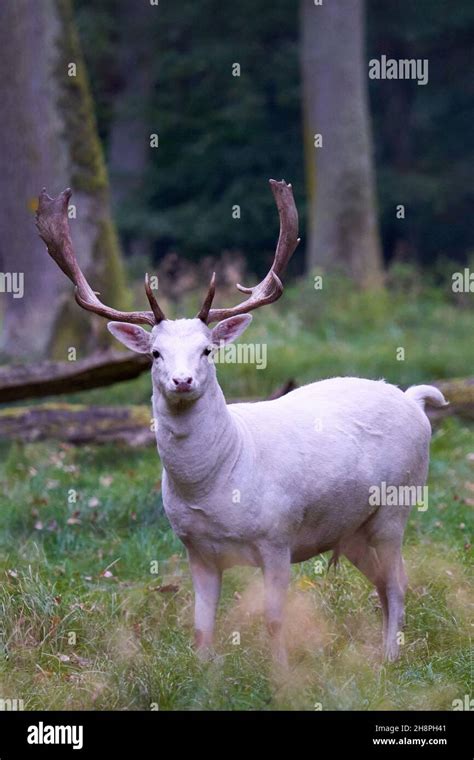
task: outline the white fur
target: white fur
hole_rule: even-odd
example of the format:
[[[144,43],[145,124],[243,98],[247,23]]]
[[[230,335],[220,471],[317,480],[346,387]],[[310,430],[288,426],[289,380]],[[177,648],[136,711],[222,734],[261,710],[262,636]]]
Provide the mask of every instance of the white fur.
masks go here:
[[[335,378],[307,385],[273,401],[226,405],[212,362],[203,353],[208,346],[235,339],[249,323],[249,315],[224,320],[212,331],[198,320],[163,321],[149,334],[140,328],[133,328],[134,338],[130,339],[130,325],[111,324],[110,330],[130,348],[160,351],[153,365],[153,409],[157,424],[157,446],[164,467],[163,486],[164,508],[174,530],[187,548],[195,591],[195,622],[197,646],[204,651],[211,647],[222,570],[236,564],[260,566],[263,570],[266,594],[266,614],[276,657],[284,663],[285,651],[281,629],[285,594],[290,574],[290,563],[302,561],[328,550],[347,556],[377,587],[383,608],[385,653],[390,660],[398,655],[397,635],[403,623],[404,596],[407,583],[400,550],[410,507],[370,506],[369,489],[384,482],[393,486],[423,486],[427,477],[431,428],[423,409],[425,400],[439,407],[445,403],[442,393],[428,385],[410,388],[406,393],[384,382],[353,378]],[[172,384],[176,375],[193,379],[189,392],[178,395]]]

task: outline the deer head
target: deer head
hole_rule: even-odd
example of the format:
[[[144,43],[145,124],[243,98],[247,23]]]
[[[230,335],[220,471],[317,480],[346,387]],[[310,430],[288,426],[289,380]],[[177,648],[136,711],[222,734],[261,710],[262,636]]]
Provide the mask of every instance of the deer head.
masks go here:
[[[251,289],[237,284],[237,288],[249,297],[231,308],[212,309],[216,286],[215,272],[202,306],[195,318],[171,320],[166,318],[153,293],[147,275],[145,277],[145,288],[151,311],[131,312],[118,311],[103,304],[88,283],[77,262],[70,235],[67,211],[71,193],[69,187],[56,198],[50,198],[44,188],[40,196],[36,219],[36,225],[50,255],[75,286],[75,298],[80,307],[109,319],[108,330],[128,348],[136,352],[150,354],[153,360],[152,371],[153,385],[172,403],[190,402],[204,393],[209,378],[216,374],[211,355],[217,347],[233,341],[246,329],[252,318],[249,312],[279,299],[283,291],[281,276],[298,243],[298,216],[293,197],[291,184],[270,180],[271,189],[277,205],[280,221],[280,233],[272,266],[263,280]],[[147,325],[153,329],[148,331],[138,325]],[[212,330],[209,325],[216,322]]]

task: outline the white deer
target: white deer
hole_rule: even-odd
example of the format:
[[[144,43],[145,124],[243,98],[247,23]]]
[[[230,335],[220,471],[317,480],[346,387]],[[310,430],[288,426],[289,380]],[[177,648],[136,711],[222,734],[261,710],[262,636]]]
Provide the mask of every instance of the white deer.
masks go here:
[[[36,224],[51,256],[76,286],[76,300],[82,307],[110,319],[109,331],[130,349],[152,355],[153,413],[157,423],[156,442],[163,467],[163,503],[170,525],[186,547],[195,591],[195,639],[198,652],[205,657],[212,651],[213,632],[223,570],[234,565],[253,565],[263,569],[266,617],[275,657],[284,665],[286,654],[282,624],[291,563],[301,562],[332,549],[334,559],[343,554],[376,586],[383,612],[385,657],[392,661],[398,656],[407,581],[400,549],[410,508],[404,499],[397,505],[374,504],[369,494],[382,485],[403,489],[425,485],[429,463],[430,423],[424,411],[425,402],[440,407],[447,403],[438,388],[422,385],[403,391],[383,381],[339,377],[309,384],[275,400],[227,405],[216,377],[212,354],[216,348],[239,337],[251,321],[250,311],[278,299],[283,289],[279,278],[297,244],[298,217],[290,184],[270,180],[280,217],[280,235],[273,264],[263,281],[252,289],[238,287],[250,296],[232,309],[211,309],[216,283],[213,275],[206,299],[196,319],[167,320],[153,294],[147,277],[144,281],[151,312],[118,312],[102,304],[89,286],[75,258],[68,227],[67,208],[71,193],[68,189],[53,200],[42,190]],[[137,324],[151,325],[151,333]]]

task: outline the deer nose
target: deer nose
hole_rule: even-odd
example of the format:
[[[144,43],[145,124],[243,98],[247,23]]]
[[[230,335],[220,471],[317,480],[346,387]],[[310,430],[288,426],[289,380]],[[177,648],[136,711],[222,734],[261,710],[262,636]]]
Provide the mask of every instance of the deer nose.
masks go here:
[[[177,388],[186,388],[190,386],[191,386],[193,379],[190,375],[189,377],[173,377],[172,379]]]

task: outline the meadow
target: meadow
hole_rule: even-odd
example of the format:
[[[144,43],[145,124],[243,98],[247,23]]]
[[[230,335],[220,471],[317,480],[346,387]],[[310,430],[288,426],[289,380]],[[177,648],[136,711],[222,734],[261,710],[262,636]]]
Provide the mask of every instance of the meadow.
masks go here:
[[[22,699],[26,709],[293,710],[452,709],[453,700],[472,694],[472,516],[474,492],[472,423],[450,417],[433,428],[428,510],[412,512],[406,535],[404,552],[410,583],[407,599],[407,621],[401,659],[392,665],[381,662],[381,613],[375,591],[347,560],[328,570],[327,555],[294,567],[287,619],[290,665],[287,675],[273,672],[263,620],[260,573],[254,569],[236,568],[226,573],[217,626],[216,657],[211,663],[199,663],[192,650],[192,590],[183,548],[166,521],[161,500],[161,467],[155,448],[133,448],[117,445],[75,447],[54,442],[0,444],[0,698]],[[264,397],[289,378],[301,383],[340,374],[382,378],[403,386],[448,377],[467,377],[472,370],[472,313],[466,300],[408,270],[400,272],[384,294],[360,294],[334,279],[317,293],[310,279],[285,291],[284,303],[258,314],[242,341],[267,343],[268,367],[262,371],[251,365],[224,365],[217,370],[228,399]],[[68,397],[68,401],[107,404],[150,403],[150,378],[145,375],[132,382]]]

